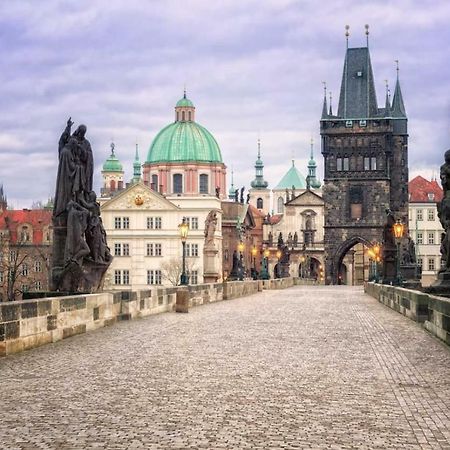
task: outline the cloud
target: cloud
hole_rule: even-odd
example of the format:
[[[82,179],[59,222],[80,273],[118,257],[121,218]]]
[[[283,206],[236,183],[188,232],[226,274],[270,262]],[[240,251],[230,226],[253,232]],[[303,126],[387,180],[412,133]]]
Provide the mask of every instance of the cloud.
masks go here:
[[[25,1],[0,3],[0,49],[5,56],[0,73],[0,181],[19,207],[30,206],[30,200],[46,199],[53,193],[57,161],[57,141],[68,117],[88,125],[88,136],[93,146],[97,173],[94,181],[99,189],[101,165],[109,154],[111,138],[116,142],[116,153],[124,165],[127,178],[131,178],[135,144],[139,143],[141,160],[145,159],[150,143],[160,129],[174,119],[173,108],[186,82],[189,96],[196,104],[198,121],[212,132],[218,141],[226,164],[235,168],[235,185],[247,187],[254,176],[257,138],[261,138],[266,178],[273,187],[290,167],[293,156],[299,169],[305,174],[311,135],[316,142],[315,151],[319,174],[323,179],[319,129],[322,95],[321,81],[326,80],[333,95],[336,109],[345,49],[344,24],[350,24],[350,46],[365,45],[364,24],[369,23],[371,55],[380,103],[384,102],[384,79],[389,79],[392,88],[396,77],[394,60],[399,58],[402,87],[409,119],[410,146],[409,151],[410,174],[417,168],[426,172],[440,165],[443,151],[448,147],[450,113],[448,55],[444,44],[449,40],[450,5],[445,1],[374,1],[338,0],[321,9],[311,0],[260,0],[216,2],[201,0],[150,2],[139,0],[91,0],[34,2]],[[29,189],[28,179],[33,179],[33,190]]]

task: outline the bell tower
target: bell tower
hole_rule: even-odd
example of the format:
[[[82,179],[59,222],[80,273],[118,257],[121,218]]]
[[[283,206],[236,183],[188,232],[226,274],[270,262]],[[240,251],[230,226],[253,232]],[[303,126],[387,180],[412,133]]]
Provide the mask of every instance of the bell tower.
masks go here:
[[[325,209],[324,241],[326,264],[326,284],[337,284],[341,278],[343,260],[351,248],[357,244],[369,245],[376,241],[381,243],[383,226],[386,221],[386,209],[390,209],[396,218],[408,224],[408,145],[407,118],[400,86],[398,66],[396,84],[392,106],[387,91],[385,108],[378,108],[372,67],[369,50],[369,30],[366,24],[366,47],[348,48],[348,27],[346,27],[346,36],[347,44],[337,114],[333,115],[327,108],[326,87],[320,123],[321,142],[325,176],[323,190]]]

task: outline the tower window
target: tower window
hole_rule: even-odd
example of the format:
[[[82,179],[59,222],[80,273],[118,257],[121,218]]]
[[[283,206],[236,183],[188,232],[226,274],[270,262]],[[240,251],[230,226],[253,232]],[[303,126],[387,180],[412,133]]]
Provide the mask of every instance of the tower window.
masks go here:
[[[201,174],[199,177],[199,192],[202,193],[207,193],[209,192],[208,185],[208,178],[209,178],[207,174]]]
[[[263,200],[262,198],[258,198],[257,201],[257,209],[263,209]]]
[[[192,118],[191,113],[191,111],[189,111],[188,114],[188,120],[191,121],[192,120],[191,116]]]
[[[176,117],[176,121],[179,121],[179,113],[177,110]]]
[[[277,210],[279,214],[283,213],[284,207],[284,201],[283,197],[279,197],[277,203]]]
[[[159,186],[158,185],[158,175],[154,174],[151,177],[151,188],[156,191],[158,191]]]
[[[345,171],[349,171],[349,159],[348,157],[344,157],[343,160],[343,170]]]
[[[342,171],[342,159],[343,158],[339,157],[337,158],[336,159],[336,170],[338,171]]]
[[[185,121],[185,111],[182,111],[182,121]]]
[[[110,183],[110,189],[111,191],[115,191],[116,187],[116,183],[115,180],[111,180]]]
[[[177,193],[183,193],[183,178],[181,174],[174,174],[173,177],[173,193],[179,194]]]
[[[362,219],[363,211],[363,194],[362,189],[359,185],[354,187],[350,188],[350,216],[352,220],[358,221]]]

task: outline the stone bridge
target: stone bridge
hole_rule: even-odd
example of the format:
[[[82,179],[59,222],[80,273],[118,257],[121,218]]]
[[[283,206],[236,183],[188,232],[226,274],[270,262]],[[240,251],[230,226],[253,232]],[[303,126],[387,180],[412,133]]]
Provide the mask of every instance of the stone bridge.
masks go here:
[[[450,449],[450,352],[448,347],[415,322],[386,307],[360,289],[342,286],[296,286],[285,290],[268,290],[232,300],[205,305],[190,310],[189,314],[166,313],[124,322],[0,359],[0,447],[6,449],[302,449]]]

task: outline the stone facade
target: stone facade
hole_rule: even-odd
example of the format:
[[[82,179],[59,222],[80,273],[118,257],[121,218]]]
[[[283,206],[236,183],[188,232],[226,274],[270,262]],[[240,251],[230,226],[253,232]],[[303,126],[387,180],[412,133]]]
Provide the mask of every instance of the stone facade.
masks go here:
[[[347,252],[356,244],[361,243],[369,247],[375,241],[381,242],[383,226],[386,220],[386,208],[391,209],[395,217],[407,225],[408,221],[408,200],[407,183],[408,179],[407,120],[398,78],[391,110],[390,98],[386,95],[386,108],[378,108],[368,48],[349,48],[346,55],[338,112],[337,116],[328,111],[325,94],[323,111],[320,123],[325,174],[323,192],[325,207],[325,224],[324,237],[326,268],[326,284],[337,283],[339,278],[341,263]]]

